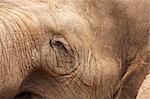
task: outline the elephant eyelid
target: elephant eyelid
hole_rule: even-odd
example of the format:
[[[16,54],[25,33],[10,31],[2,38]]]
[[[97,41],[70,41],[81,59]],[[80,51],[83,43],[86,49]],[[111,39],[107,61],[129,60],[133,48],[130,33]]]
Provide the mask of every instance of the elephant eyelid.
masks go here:
[[[61,50],[71,55],[72,55],[72,51],[69,44],[68,43],[63,36],[59,35],[54,35],[52,39],[51,39],[49,43],[50,43],[50,45],[52,48]]]
[[[52,45],[60,49],[65,51],[66,53],[67,51],[66,44],[65,46],[62,42],[58,41],[54,41],[56,42]]]

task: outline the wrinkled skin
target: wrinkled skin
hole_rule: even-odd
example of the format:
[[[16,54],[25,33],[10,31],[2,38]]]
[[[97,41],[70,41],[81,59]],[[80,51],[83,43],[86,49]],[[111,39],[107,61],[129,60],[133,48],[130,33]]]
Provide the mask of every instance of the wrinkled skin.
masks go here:
[[[142,83],[149,71],[149,52],[148,48],[149,36],[150,0],[1,0],[0,3],[0,74],[0,99],[41,99],[135,99]],[[142,90],[137,96],[142,97]],[[144,99],[143,97],[138,99]]]

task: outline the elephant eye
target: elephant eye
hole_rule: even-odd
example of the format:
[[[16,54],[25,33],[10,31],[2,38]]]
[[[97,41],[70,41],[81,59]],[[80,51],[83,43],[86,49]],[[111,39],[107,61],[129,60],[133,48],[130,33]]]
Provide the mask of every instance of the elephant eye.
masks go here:
[[[72,49],[70,45],[64,37],[60,35],[54,35],[52,39],[51,39],[49,43],[51,48],[50,50],[51,50],[50,54],[47,55],[50,55],[51,58],[47,58],[46,60],[48,65],[49,63],[49,66],[53,66],[52,68],[54,72],[60,75],[63,75],[68,74],[74,70],[76,68],[74,67],[76,60],[76,52],[73,50]]]
[[[67,50],[66,46],[69,46],[67,45],[66,45],[63,43],[59,41],[51,41],[50,43],[52,48],[56,48],[65,52],[67,52]]]
[[[69,44],[68,43],[62,36],[58,35],[53,35],[55,36],[51,39],[53,40],[50,40],[50,45],[56,52],[61,53],[67,54],[71,56],[72,56],[73,53],[71,52],[73,52]]]

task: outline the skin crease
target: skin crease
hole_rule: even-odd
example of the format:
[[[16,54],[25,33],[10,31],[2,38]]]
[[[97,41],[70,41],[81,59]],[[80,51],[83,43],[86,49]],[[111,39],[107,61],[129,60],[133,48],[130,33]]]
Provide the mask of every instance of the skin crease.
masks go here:
[[[23,98],[32,99],[75,99],[135,99],[138,92],[138,95],[137,99],[144,99],[147,97],[143,91],[138,91],[142,83],[149,71],[149,51],[148,47],[149,40],[150,4],[150,0],[1,0],[0,3],[0,74],[0,99],[25,99]],[[144,84],[148,82],[146,79]],[[145,97],[143,98],[138,98],[139,97]],[[144,89],[143,84],[142,88]]]

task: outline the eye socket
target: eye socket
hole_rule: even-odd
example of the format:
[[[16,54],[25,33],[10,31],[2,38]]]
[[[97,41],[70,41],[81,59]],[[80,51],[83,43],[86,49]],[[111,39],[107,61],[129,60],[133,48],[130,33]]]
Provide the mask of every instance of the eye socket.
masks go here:
[[[77,69],[77,65],[76,65],[78,58],[78,54],[75,48],[73,51],[71,44],[70,46],[70,43],[72,42],[68,42],[66,38],[64,36],[58,35],[54,35],[49,41],[49,43],[46,43],[46,46],[42,48],[42,54],[41,54],[43,58],[41,59],[42,61],[42,65],[43,63],[44,69],[45,67],[47,71],[52,73],[53,76],[62,76],[67,74],[67,75],[71,73]]]

